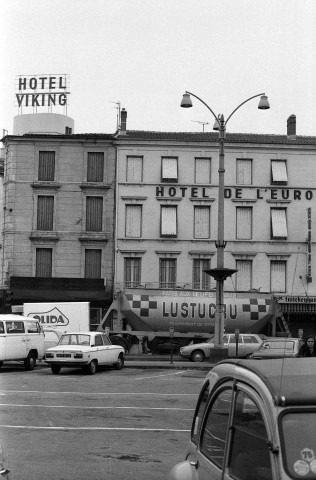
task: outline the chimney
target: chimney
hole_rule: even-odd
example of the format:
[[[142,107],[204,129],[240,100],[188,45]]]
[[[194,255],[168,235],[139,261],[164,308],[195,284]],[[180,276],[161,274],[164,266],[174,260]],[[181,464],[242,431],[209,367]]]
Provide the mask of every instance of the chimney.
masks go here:
[[[126,128],[127,116],[127,112],[124,107],[121,111],[121,119],[120,134],[126,135]]]
[[[296,140],[296,117],[293,113],[287,120],[287,135],[290,140]]]

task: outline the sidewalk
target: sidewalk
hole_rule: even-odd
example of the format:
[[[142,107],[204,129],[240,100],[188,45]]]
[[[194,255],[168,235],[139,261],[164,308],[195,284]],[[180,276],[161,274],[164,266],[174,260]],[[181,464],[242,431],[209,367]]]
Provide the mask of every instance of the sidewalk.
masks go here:
[[[201,362],[191,362],[186,360],[182,358],[178,355],[173,355],[172,360],[170,355],[163,355],[141,354],[140,355],[134,354],[126,354],[125,357],[125,361],[124,368],[158,368],[175,369],[202,370],[209,371],[214,364],[207,361]]]

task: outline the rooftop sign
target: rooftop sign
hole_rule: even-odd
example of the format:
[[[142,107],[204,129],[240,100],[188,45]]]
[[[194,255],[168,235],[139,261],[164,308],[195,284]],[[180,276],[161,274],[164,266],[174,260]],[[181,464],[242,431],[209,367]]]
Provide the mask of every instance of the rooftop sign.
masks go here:
[[[39,108],[43,112],[43,107],[51,111],[53,107],[62,107],[66,109],[68,104],[69,88],[69,76],[66,74],[57,75],[59,74],[50,75],[45,74],[41,75],[36,75],[16,76],[16,86],[15,101],[16,105],[19,109],[19,113],[22,113],[22,107],[33,108],[37,112]]]

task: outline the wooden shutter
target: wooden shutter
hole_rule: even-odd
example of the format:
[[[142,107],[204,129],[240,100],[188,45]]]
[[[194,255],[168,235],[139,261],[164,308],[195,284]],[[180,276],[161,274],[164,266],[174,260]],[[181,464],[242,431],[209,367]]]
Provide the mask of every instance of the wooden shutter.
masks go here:
[[[54,206],[54,196],[38,196],[37,211],[37,230],[53,230]]]
[[[169,236],[176,237],[177,235],[177,207],[161,207],[161,236]]]
[[[102,250],[100,249],[86,249],[85,252],[85,278],[101,278],[101,266]]]
[[[126,205],[126,210],[125,233],[126,237],[138,238],[141,237],[141,230],[142,210],[142,206],[140,205]]]
[[[205,239],[210,238],[210,207],[195,207],[194,210],[194,238],[196,238]]]
[[[142,168],[143,158],[141,157],[127,157],[127,181],[130,182],[138,182],[138,183],[142,182]]]
[[[252,160],[246,159],[237,159],[237,184],[242,185],[251,185],[252,183]]]
[[[237,275],[237,290],[240,291],[247,291],[251,289],[252,277],[252,261],[245,260],[245,261],[241,260],[236,262],[236,269],[238,270]]]
[[[86,231],[102,232],[103,216],[103,197],[86,197]]]
[[[277,209],[273,208],[272,210],[271,208],[271,217],[272,233],[272,237],[275,238],[287,238],[287,231],[286,210],[284,209]]]
[[[47,151],[40,151],[39,154],[38,181],[54,181],[55,177],[55,152]]]
[[[36,274],[35,272],[36,277],[52,277],[52,249],[50,248],[37,248],[36,251]]]
[[[87,181],[90,182],[103,182],[104,174],[104,153],[102,152],[94,152],[92,153],[88,153],[87,170]]]
[[[236,212],[236,238],[239,239],[246,239],[248,240],[252,238],[252,208],[246,207],[237,207]]]
[[[271,291],[274,292],[285,292],[286,290],[286,262],[282,261],[278,262],[277,261],[273,261],[272,263],[271,261]]]
[[[211,183],[211,161],[210,159],[202,158],[196,158],[195,161],[195,183],[198,184],[207,184]]]

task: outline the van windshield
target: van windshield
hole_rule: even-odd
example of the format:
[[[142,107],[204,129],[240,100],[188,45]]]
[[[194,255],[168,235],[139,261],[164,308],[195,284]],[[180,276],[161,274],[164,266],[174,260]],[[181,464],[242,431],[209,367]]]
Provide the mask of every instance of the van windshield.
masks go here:
[[[290,478],[316,479],[316,431],[315,427],[316,423],[316,412],[299,411],[286,414],[282,417],[282,424],[283,442],[282,446],[284,467]]]

